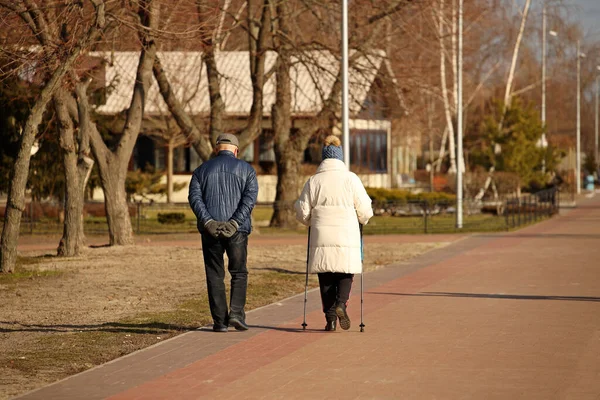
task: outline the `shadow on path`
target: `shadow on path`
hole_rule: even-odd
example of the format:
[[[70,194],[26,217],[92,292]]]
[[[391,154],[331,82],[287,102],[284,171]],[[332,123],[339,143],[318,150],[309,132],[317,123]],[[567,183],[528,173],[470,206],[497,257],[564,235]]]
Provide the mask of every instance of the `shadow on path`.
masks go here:
[[[65,332],[90,331],[145,334],[150,333],[154,334],[163,333],[169,333],[175,331],[188,331],[197,330],[199,327],[185,326],[155,322],[137,324],[133,323],[124,323],[110,322],[99,324],[86,324],[82,325],[60,324],[53,325],[51,324],[26,324],[15,321],[0,321],[0,333],[29,332]]]
[[[270,271],[294,275],[305,275],[307,271],[297,271],[276,267],[265,267],[261,268],[253,268],[253,270],[257,270]]]
[[[313,329],[307,328],[309,329],[303,330],[300,326],[299,328],[283,327],[274,326],[258,325],[248,325],[252,328],[264,329],[269,330],[284,331],[282,332],[301,333],[303,332],[308,333],[327,333],[322,329]]]
[[[413,296],[418,297],[447,297],[470,298],[483,298],[498,299],[521,300],[551,300],[574,301],[579,301],[600,302],[600,297],[568,296],[552,296],[530,295],[508,294],[491,294],[469,293],[437,292],[407,293],[375,292],[367,292],[368,294],[379,295]]]
[[[600,234],[581,234],[575,233],[571,234],[567,233],[559,233],[555,234],[551,233],[514,233],[510,234],[475,234],[474,237],[491,238],[529,238],[552,239],[567,239],[571,238],[588,239],[600,239]]]

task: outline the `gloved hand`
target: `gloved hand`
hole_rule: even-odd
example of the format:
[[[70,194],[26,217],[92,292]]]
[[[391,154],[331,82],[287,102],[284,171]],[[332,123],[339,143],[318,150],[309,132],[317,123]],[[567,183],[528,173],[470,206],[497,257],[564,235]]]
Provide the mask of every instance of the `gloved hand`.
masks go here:
[[[237,231],[239,227],[237,222],[232,219],[222,225],[221,231],[221,235],[226,238],[229,238],[234,235]]]
[[[217,238],[221,235],[222,231],[223,224],[224,223],[213,220],[208,220],[210,221],[206,222],[204,226],[207,232],[214,237]]]

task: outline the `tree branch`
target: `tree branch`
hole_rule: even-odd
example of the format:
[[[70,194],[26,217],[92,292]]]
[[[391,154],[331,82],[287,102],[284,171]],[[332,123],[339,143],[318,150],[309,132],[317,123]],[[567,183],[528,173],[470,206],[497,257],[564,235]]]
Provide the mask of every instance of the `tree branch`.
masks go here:
[[[175,95],[160,61],[159,57],[155,57],[153,68],[153,72],[158,84],[160,92],[171,113],[185,136],[191,139],[198,154],[204,160],[208,160],[212,152],[212,146],[210,141],[207,137],[201,133],[190,116],[185,111],[182,105]]]
[[[405,6],[409,3],[413,3],[413,0],[398,0],[395,5],[392,5],[389,9],[384,11],[369,18],[368,23],[368,24],[372,24],[386,17],[399,11]]]

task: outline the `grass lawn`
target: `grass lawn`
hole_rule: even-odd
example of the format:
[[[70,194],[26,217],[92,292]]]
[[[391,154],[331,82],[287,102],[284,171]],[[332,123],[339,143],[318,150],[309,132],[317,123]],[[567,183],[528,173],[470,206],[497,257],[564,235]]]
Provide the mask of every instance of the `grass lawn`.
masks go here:
[[[456,229],[455,214],[431,215],[426,219],[421,216],[394,217],[390,216],[374,216],[364,230],[364,234],[411,234],[434,233],[474,232],[494,232],[510,230],[505,217],[489,214],[465,215],[463,219],[463,227],[460,231]],[[139,216],[133,216],[131,220],[134,232],[138,234],[187,233],[197,232],[195,215],[188,207],[176,206],[172,208],[143,208]],[[267,227],[273,213],[271,206],[256,206],[253,212],[253,220],[255,227],[259,229],[261,234],[293,234],[304,231],[303,226],[297,231]],[[30,233],[41,234],[60,233],[64,227],[55,219],[44,219],[35,222],[33,227],[26,221],[21,224],[21,233],[26,234]],[[107,223],[105,217],[86,217],[84,220],[86,233],[93,234],[103,234],[108,232]],[[182,223],[168,224],[158,223],[158,214],[170,212],[185,213],[185,219]],[[521,227],[537,221],[531,220],[521,225]]]

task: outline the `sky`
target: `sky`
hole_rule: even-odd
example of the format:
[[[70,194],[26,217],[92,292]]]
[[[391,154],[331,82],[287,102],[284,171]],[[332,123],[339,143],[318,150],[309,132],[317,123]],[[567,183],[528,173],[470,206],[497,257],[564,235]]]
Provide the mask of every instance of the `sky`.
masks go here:
[[[573,18],[583,22],[583,32],[591,38],[593,39],[600,40],[600,0],[570,0],[574,6],[573,9]]]

